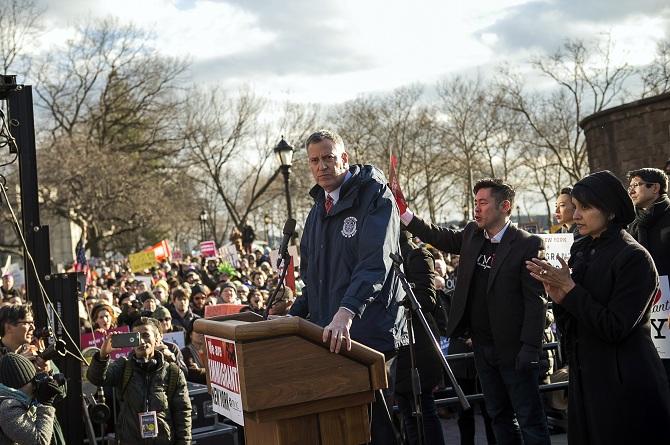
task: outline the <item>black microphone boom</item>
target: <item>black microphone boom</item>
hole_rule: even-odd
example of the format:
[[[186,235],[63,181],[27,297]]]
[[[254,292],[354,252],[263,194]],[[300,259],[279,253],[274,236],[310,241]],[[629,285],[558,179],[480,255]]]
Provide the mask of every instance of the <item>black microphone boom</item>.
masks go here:
[[[288,264],[289,255],[288,250],[288,244],[295,231],[296,221],[295,219],[290,218],[286,220],[283,230],[283,238],[278,252],[279,256],[276,267],[279,268],[282,260],[285,260],[285,264]]]

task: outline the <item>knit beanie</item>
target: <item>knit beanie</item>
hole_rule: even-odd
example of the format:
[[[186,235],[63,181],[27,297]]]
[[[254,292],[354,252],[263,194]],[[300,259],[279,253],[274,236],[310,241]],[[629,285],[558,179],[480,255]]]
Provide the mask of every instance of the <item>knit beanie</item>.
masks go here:
[[[573,193],[578,191],[580,186],[590,190],[596,196],[596,204],[603,210],[612,212],[615,216],[615,221],[625,225],[630,224],[635,218],[634,206],[630,197],[620,180],[611,171],[605,170],[588,175],[575,184],[573,188]]]
[[[13,353],[8,353],[0,358],[0,382],[6,386],[11,388],[18,389],[24,386],[32,380],[36,374],[35,368],[29,360],[19,354]]]
[[[199,284],[194,286],[191,289],[191,295],[194,296],[200,293],[207,295],[207,292],[205,287]]]

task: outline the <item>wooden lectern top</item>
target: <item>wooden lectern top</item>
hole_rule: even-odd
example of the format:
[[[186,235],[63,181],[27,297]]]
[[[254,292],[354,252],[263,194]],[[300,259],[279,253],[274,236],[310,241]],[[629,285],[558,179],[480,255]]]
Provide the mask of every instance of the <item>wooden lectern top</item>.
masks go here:
[[[240,382],[243,389],[242,400],[244,410],[248,412],[263,411],[269,415],[272,409],[282,409],[284,414],[289,407],[304,403],[351,398],[354,394],[367,393],[387,386],[384,355],[353,340],[351,351],[341,350],[339,354],[329,352],[329,344],[322,341],[323,328],[298,317],[289,317],[266,321],[254,313],[247,312],[206,319],[195,320],[194,330],[202,334],[234,341],[236,345]]]

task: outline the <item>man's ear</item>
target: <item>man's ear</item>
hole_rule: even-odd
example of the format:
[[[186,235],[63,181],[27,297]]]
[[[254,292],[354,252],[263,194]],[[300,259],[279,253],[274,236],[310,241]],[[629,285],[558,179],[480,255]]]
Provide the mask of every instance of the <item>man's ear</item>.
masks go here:
[[[506,214],[511,214],[510,212],[511,206],[511,202],[507,200],[504,200],[501,205],[501,210]]]

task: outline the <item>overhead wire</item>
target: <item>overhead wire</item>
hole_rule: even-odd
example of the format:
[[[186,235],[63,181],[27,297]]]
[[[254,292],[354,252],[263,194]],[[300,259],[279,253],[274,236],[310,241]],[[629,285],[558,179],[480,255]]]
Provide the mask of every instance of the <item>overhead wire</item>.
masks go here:
[[[0,188],[0,192],[4,197],[10,212],[11,217],[14,224],[17,235],[24,249],[25,254],[29,261],[28,262],[37,279],[41,298],[45,309],[50,309],[55,317],[61,325],[66,336],[74,347],[79,355],[71,354],[84,363],[88,365],[88,361],[84,358],[83,353],[65,326],[53,303],[49,297],[42,283],[34,260],[28,248],[24,235],[22,231],[17,217],[6,192],[6,188],[3,184]],[[47,316],[47,323],[52,332],[56,333],[51,318]]]

